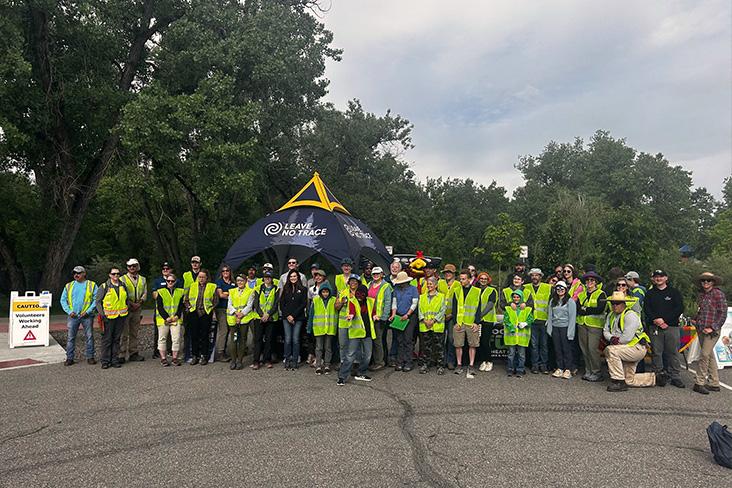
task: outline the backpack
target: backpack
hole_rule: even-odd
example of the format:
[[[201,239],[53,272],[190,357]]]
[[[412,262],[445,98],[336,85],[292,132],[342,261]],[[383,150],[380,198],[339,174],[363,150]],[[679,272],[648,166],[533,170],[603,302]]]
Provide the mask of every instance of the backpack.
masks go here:
[[[724,427],[715,421],[706,429],[710,443],[710,447],[714,457],[715,462],[720,465],[728,468],[732,468],[732,433],[729,432],[726,425]]]

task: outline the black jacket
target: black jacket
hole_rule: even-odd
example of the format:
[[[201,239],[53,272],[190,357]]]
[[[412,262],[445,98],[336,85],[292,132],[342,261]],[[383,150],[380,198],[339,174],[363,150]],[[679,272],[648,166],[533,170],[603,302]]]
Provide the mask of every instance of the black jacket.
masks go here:
[[[669,285],[663,290],[654,287],[647,291],[644,302],[644,309],[648,323],[652,324],[654,319],[659,318],[663,318],[668,325],[675,327],[679,325],[679,318],[684,310],[683,298],[680,292],[676,289]]]
[[[301,287],[293,289],[291,283],[283,285],[282,293],[280,297],[280,307],[282,318],[285,319],[289,316],[292,315],[296,321],[306,321],[306,316],[305,312],[307,301],[307,290]]]

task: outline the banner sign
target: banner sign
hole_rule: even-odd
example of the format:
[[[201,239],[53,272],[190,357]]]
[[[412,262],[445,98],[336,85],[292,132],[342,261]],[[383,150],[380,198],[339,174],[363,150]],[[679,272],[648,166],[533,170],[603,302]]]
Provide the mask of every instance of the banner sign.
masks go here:
[[[29,346],[49,346],[49,323],[52,294],[46,291],[37,296],[35,292],[27,292],[21,297],[17,291],[12,291],[10,300],[9,343],[10,348]]]
[[[732,307],[728,307],[727,318],[720,331],[720,336],[715,347],[715,353],[718,369],[722,369],[727,366],[732,366]]]

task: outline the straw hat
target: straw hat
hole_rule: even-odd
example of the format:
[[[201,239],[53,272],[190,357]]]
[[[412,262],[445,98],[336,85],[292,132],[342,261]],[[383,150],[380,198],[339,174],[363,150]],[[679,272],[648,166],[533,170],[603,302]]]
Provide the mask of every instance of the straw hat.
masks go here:
[[[699,284],[703,280],[712,280],[715,286],[721,285],[721,281],[722,281],[720,277],[710,272],[703,272],[697,277],[697,281]]]
[[[411,279],[407,273],[401,270],[393,281],[393,285],[397,285],[409,282],[411,281]]]
[[[626,304],[633,301],[632,298],[626,296],[623,292],[619,291],[616,291],[612,293],[612,294],[607,300],[608,302],[613,303],[621,303],[621,302]]]

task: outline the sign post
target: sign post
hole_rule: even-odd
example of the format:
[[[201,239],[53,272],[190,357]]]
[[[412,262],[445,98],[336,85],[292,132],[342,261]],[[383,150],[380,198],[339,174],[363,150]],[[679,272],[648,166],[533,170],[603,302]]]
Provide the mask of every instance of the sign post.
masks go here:
[[[30,346],[49,346],[49,332],[50,310],[52,302],[52,293],[45,291],[38,295],[34,292],[27,292],[21,297],[17,291],[12,291],[10,300],[9,343],[10,348]]]

